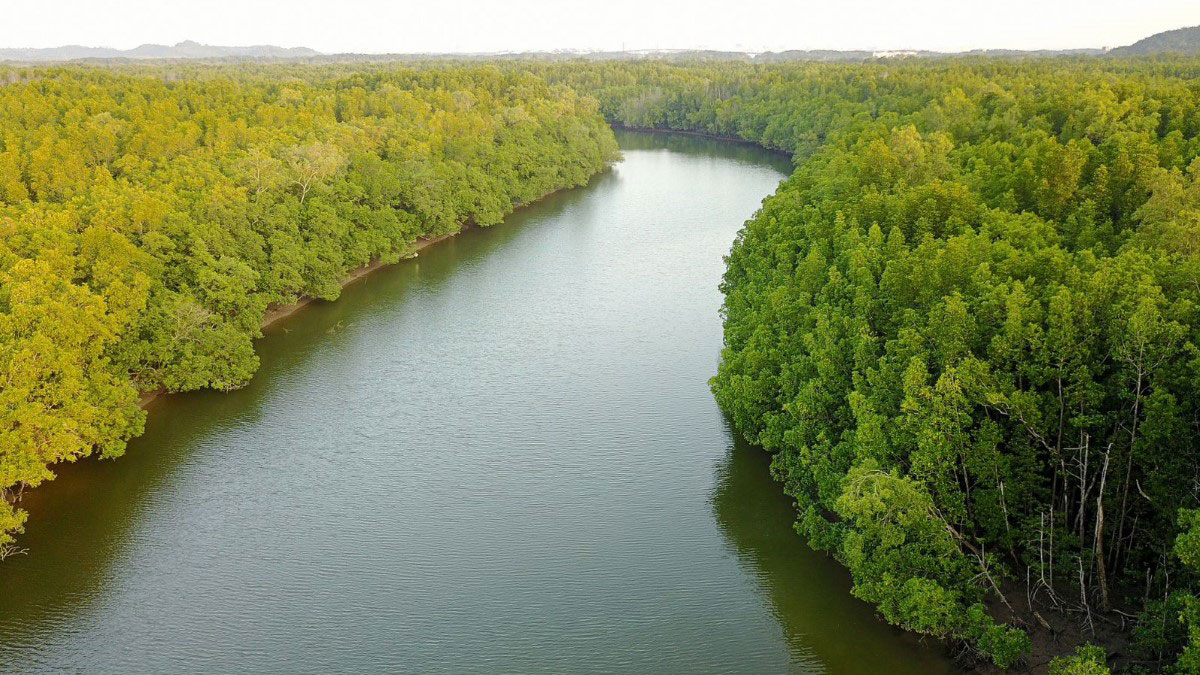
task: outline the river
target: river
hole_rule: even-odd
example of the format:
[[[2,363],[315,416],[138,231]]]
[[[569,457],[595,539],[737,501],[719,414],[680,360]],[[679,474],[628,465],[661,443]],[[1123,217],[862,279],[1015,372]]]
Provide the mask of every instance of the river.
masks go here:
[[[706,385],[719,360],[722,259],[742,223],[789,170],[786,159],[749,146],[698,138],[621,131],[624,160],[583,188],[554,195],[485,230],[471,230],[353,283],[336,303],[315,303],[272,326],[257,344],[263,365],[249,387],[235,392],[167,396],[152,403],[146,431],[118,461],[83,461],[25,497],[31,518],[21,542],[30,552],[0,565],[0,669],[124,672],[680,672],[923,673],[951,671],[943,651],[880,623],[869,607],[851,597],[846,571],[808,548],[791,528],[791,503],[768,477],[766,454],[735,440]]]

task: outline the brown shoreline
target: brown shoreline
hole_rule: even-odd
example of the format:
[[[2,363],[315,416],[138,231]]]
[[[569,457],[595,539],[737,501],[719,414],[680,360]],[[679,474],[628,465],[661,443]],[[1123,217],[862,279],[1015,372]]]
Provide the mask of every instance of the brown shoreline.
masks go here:
[[[476,226],[469,221],[461,225],[458,231],[431,237],[421,237],[413,242],[407,255],[394,263],[385,263],[381,260],[376,259],[364,266],[354,269],[339,283],[343,289],[361,278],[380,268],[403,262],[416,256],[417,252],[427,247],[455,236]],[[287,317],[315,301],[315,297],[303,296],[293,303],[269,306],[259,327],[262,330]],[[560,188],[547,193],[532,201],[517,206],[505,216],[505,220],[520,210],[539,203],[548,198],[563,191],[586,185],[596,176],[612,169],[611,164],[589,177],[583,185]],[[156,390],[147,391],[139,393],[138,406],[144,409],[152,402],[171,393],[161,388]]]
[[[407,256],[403,257],[394,263],[385,263],[381,260],[377,259],[361,267],[354,269],[339,284],[344,288],[366,275],[382,267],[401,262],[412,257],[419,251],[433,244],[454,236],[468,229],[471,225],[463,225],[459,231],[428,238],[419,238],[413,244]],[[260,326],[260,330],[265,329],[276,322],[294,313],[303,307],[314,302],[317,298],[303,296],[295,302],[284,305],[275,305],[268,307]]]

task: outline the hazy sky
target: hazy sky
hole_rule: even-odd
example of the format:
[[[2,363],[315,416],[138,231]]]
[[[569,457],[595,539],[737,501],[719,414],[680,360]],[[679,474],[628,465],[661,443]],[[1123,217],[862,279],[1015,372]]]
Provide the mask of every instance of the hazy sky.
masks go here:
[[[1200,24],[1200,0],[765,0],[587,0],[390,0],[4,0],[0,30],[0,47],[41,47],[74,44],[128,48],[149,42],[170,44],[187,39],[222,45],[272,44],[309,47],[325,52],[427,52],[580,49],[693,48],[760,50],[832,48],[964,50],[974,48],[1057,48],[1119,46],[1166,29]]]

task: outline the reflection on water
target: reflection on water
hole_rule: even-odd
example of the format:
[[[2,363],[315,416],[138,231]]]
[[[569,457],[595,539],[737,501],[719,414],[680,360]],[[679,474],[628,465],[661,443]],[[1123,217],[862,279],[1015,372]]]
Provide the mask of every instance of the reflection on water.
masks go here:
[[[809,548],[791,527],[794,511],[791,501],[769,476],[769,455],[739,440],[730,447],[724,462],[720,465],[712,501],[716,520],[745,568],[757,578],[760,592],[768,599],[792,653],[793,663],[797,670],[819,670],[818,664],[838,673],[951,672],[941,652],[877,620],[868,604],[846,599],[851,582],[847,571],[830,558]],[[903,663],[896,660],[897,645],[908,650]]]
[[[762,453],[735,445],[707,387],[721,344],[718,283],[735,232],[787,170],[786,159],[743,146],[685,137],[621,133],[626,159],[588,186],[540,201],[494,228],[469,231],[348,286],[339,302],[314,304],[271,328],[258,345],[263,367],[247,389],[166,397],[153,403],[147,429],[121,460],[64,466],[59,479],[27,495],[29,553],[0,565],[0,670],[196,671],[641,672],[926,672],[946,666],[940,655],[875,622],[868,608],[850,598],[844,573],[791,534],[791,507],[768,478]]]

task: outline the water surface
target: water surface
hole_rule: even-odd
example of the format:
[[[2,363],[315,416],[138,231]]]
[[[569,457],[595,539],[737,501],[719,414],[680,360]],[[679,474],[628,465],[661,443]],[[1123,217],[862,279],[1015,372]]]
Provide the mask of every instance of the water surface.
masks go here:
[[[791,529],[791,505],[769,478],[764,453],[736,442],[705,384],[716,368],[721,341],[717,284],[735,232],[789,169],[787,160],[750,147],[695,138],[621,133],[625,160],[584,188],[558,194],[511,217],[501,226],[466,233],[350,285],[337,303],[317,303],[274,326],[258,344],[263,368],[244,391],[170,396],[153,403],[146,432],[117,462],[83,462],[25,498],[31,521],[22,542],[31,552],[0,565],[0,669],[111,672],[380,671],[447,672],[762,672],[911,673],[949,670],[941,653],[878,622],[868,607],[850,597],[844,570],[806,547]]]

